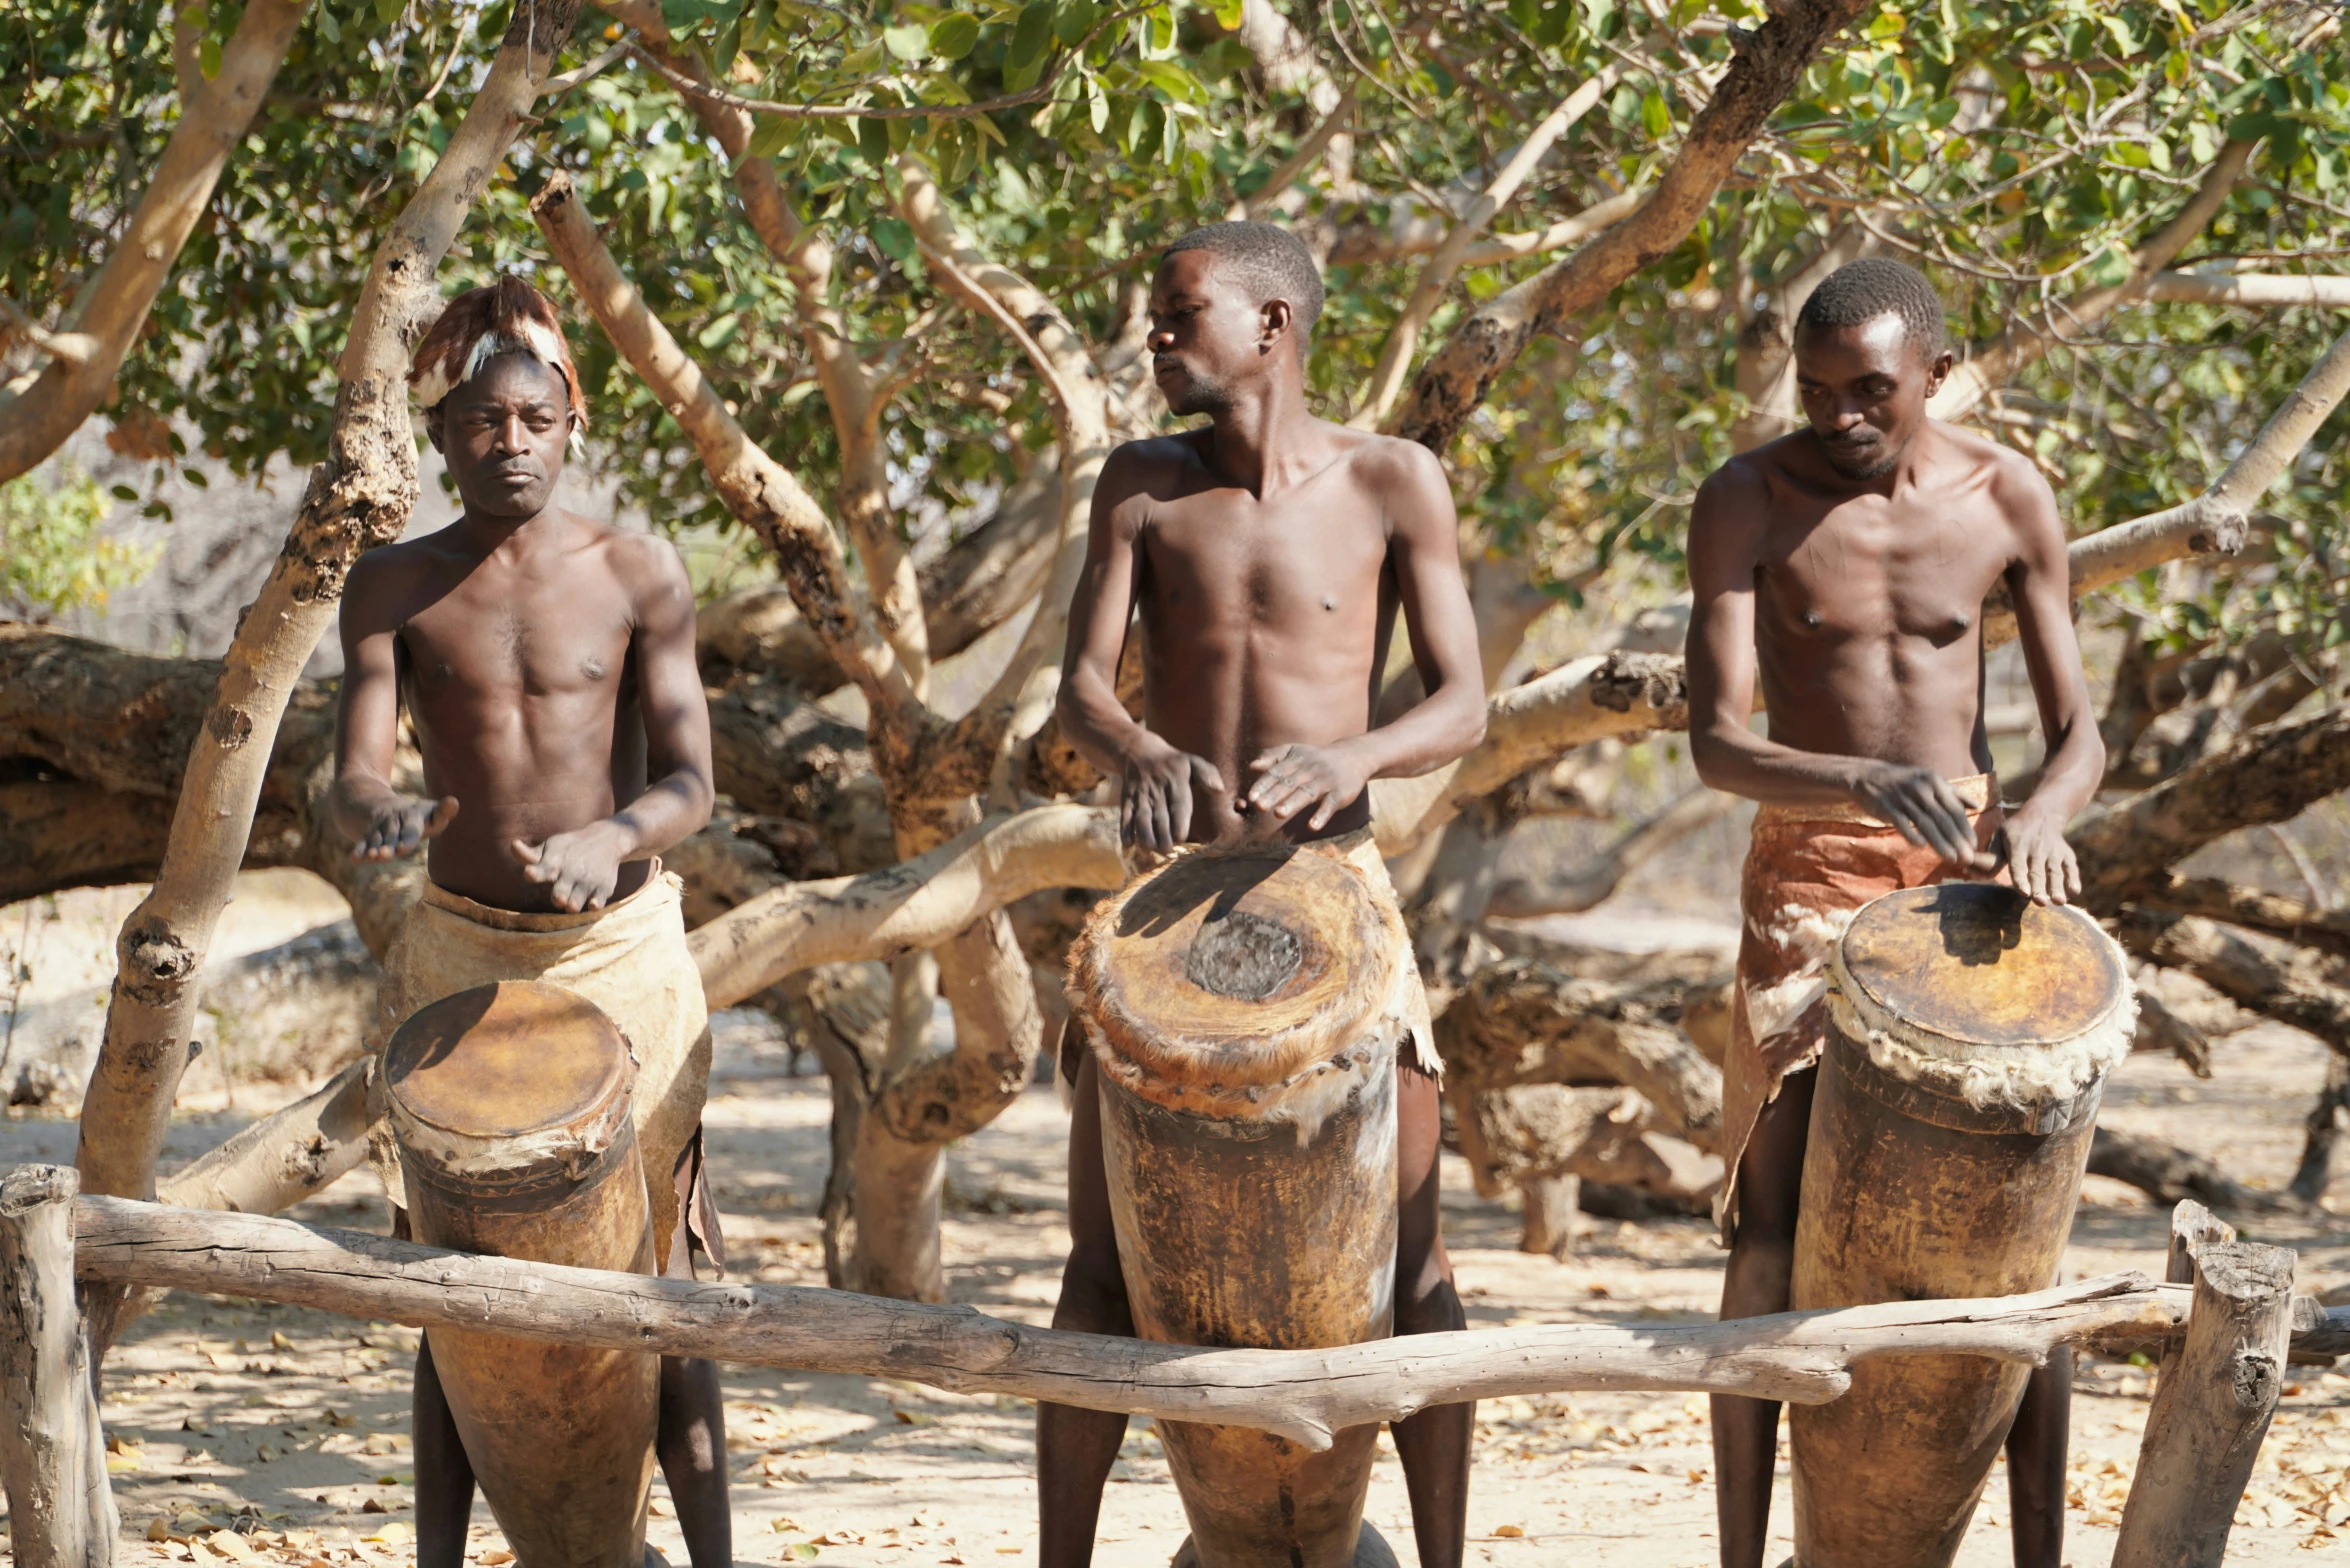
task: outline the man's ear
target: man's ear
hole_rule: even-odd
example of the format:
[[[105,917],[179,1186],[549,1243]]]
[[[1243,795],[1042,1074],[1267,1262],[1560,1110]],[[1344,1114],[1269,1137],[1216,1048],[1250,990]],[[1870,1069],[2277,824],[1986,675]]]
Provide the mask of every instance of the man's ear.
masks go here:
[[[1929,365],[1926,387],[1926,396],[1929,400],[1936,395],[1953,369],[1955,361],[1953,352],[1946,347]]]
[[[1293,314],[1287,301],[1276,298],[1265,301],[1260,312],[1260,352],[1269,352],[1289,338],[1293,322]]]

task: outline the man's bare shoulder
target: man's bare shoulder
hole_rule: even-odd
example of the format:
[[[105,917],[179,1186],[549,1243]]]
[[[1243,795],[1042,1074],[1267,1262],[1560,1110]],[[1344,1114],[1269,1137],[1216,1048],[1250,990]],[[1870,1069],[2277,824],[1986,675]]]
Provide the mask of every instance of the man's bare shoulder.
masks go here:
[[[1710,531],[1738,524],[1759,525],[1776,481],[1790,476],[1790,461],[1803,455],[1792,447],[1798,439],[1808,440],[1808,433],[1798,433],[1731,456],[1701,482],[1696,493],[1691,527]]]
[[[1428,448],[1415,441],[1323,422],[1343,461],[1357,478],[1382,491],[1432,482],[1448,484],[1438,459]]]
[[[371,549],[357,557],[346,580],[344,606],[361,613],[397,607],[420,589],[447,578],[454,559],[443,536],[452,530],[445,529]]]
[[[2020,513],[2034,514],[2053,502],[2053,492],[2045,477],[2027,454],[1969,429],[1937,420],[1930,426],[1954,470],[1970,477],[1981,476],[2003,511],[2013,518]]]

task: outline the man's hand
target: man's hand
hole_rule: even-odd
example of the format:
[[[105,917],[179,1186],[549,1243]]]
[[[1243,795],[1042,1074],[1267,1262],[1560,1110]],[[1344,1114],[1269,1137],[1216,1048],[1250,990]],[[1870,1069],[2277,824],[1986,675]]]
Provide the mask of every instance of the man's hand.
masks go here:
[[[2064,905],[2081,892],[2082,883],[2075,853],[2065,840],[2060,823],[2025,806],[2009,819],[2001,833],[2001,846],[2005,851],[2015,888],[2040,905]]]
[[[423,842],[443,832],[456,817],[460,804],[454,796],[435,800],[392,794],[368,806],[369,819],[367,828],[354,843],[350,858],[362,861],[385,861],[413,854]]]
[[[1203,758],[1178,750],[1155,735],[1143,730],[1126,752],[1122,771],[1121,830],[1124,843],[1156,855],[1165,855],[1189,838],[1195,810],[1194,789],[1221,794],[1226,787],[1217,769]]]
[[[1258,833],[1266,837],[1308,808],[1314,808],[1306,823],[1310,831],[1320,832],[1335,814],[1358,798],[1368,784],[1363,772],[1340,748],[1290,744],[1264,752],[1249,765],[1259,776],[1244,801],[1249,814],[1259,819]]]
[[[606,821],[577,830],[553,835],[537,846],[517,838],[510,846],[531,882],[553,886],[553,903],[568,913],[604,907],[616,887],[619,869],[630,847],[626,834]]]
[[[1975,832],[1966,808],[1948,782],[1931,769],[1880,762],[1862,762],[1852,788],[1855,801],[1872,814],[1896,827],[1910,842],[1936,850],[1949,863],[1972,871],[1996,870],[1998,857],[1976,847]]]

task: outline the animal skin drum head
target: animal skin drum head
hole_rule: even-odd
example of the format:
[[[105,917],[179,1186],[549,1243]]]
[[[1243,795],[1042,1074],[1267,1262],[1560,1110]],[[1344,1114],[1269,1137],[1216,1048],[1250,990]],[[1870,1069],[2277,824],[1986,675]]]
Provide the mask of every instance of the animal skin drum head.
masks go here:
[[[413,1120],[466,1139],[507,1139],[573,1125],[588,1111],[610,1104],[625,1088],[634,1070],[624,1036],[601,1010],[565,988],[537,982],[504,982],[463,991],[419,1009],[395,1034],[386,1050],[385,1074],[391,1094]]]
[[[1950,882],[1888,893],[1860,910],[1841,941],[1841,970],[1875,1008],[1916,1029],[1973,1046],[2024,1047],[2078,1038],[2108,1020],[2129,994],[2129,979],[2117,948],[2088,915],[2070,907],[2041,907],[2008,887],[1985,883]]]

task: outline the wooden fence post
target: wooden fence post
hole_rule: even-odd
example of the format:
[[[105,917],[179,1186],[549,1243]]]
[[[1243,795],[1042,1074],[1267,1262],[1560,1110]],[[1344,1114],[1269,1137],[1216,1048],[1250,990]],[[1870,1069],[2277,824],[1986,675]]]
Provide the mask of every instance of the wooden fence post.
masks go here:
[[[75,1295],[73,1201],[79,1190],[79,1175],[70,1167],[26,1165],[0,1173],[0,1479],[9,1500],[13,1559],[17,1568],[109,1568],[114,1561],[118,1519],[109,1483],[92,1375],[86,1324]]]
[[[2292,1325],[2295,1254],[2288,1249],[2226,1241],[2197,1245],[2188,1237],[2195,1292],[2184,1342],[2163,1364],[2112,1560],[2113,1568],[2220,1568],[2237,1507],[2280,1394]]]

